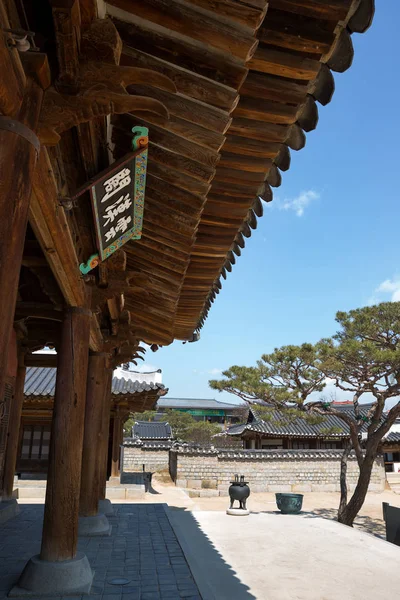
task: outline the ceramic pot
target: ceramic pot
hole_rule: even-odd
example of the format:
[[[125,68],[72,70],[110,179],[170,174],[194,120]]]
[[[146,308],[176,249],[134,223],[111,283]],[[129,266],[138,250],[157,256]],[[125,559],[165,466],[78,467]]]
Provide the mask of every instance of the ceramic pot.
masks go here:
[[[279,510],[284,514],[297,514],[301,511],[303,499],[303,495],[294,493],[276,493],[276,503]]]

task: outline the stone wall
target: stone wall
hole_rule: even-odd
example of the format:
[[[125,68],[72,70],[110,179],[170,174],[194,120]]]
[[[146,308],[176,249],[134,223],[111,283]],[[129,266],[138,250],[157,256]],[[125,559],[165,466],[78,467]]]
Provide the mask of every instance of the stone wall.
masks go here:
[[[253,492],[296,492],[339,491],[340,458],[341,450],[245,450],[235,451],[185,448],[185,447],[171,449],[170,469],[171,475],[177,486],[194,490],[211,490],[203,495],[226,495],[230,484],[235,474],[244,475]],[[378,456],[374,464],[369,490],[374,491],[383,491],[385,487],[385,474],[382,456]],[[349,460],[347,478],[349,490],[353,490],[357,481],[359,470],[355,456],[351,456]]]
[[[123,447],[121,471],[127,473],[147,471],[152,473],[169,468],[169,452],[170,444],[164,444],[140,442],[133,442],[125,441]]]

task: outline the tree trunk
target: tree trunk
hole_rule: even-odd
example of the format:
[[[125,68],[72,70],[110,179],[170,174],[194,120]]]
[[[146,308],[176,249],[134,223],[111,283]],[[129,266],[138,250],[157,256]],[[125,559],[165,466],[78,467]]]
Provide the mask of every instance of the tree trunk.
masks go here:
[[[338,514],[338,521],[341,523],[352,527],[354,521],[364,502],[367,493],[375,457],[376,459],[377,450],[374,446],[373,448],[368,448],[361,467],[358,481],[354,492],[350,500],[343,510]]]
[[[123,426],[123,421],[117,409],[114,417],[113,428],[112,454],[111,473],[111,477],[116,478],[120,477],[120,454],[121,452],[120,447],[122,442],[123,432],[122,434]]]
[[[341,523],[341,515],[346,507],[347,503],[347,491],[348,493],[347,484],[347,470],[348,458],[352,448],[352,444],[351,441],[348,441],[345,446],[341,459],[340,464],[340,502],[338,512],[338,519]]]

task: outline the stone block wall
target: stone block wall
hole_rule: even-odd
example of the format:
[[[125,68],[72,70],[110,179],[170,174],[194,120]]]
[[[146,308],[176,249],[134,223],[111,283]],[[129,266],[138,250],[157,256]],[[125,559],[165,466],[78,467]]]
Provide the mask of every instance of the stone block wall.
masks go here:
[[[166,444],[137,443],[131,444],[128,443],[123,444],[123,449],[121,471],[127,473],[147,471],[152,473],[164,470],[169,468],[169,451],[170,445]]]
[[[220,495],[226,495],[230,484],[235,474],[244,475],[253,492],[293,492],[340,491],[339,480],[341,451],[329,450],[242,450],[238,451],[190,449],[186,448],[173,448],[171,452],[170,469],[171,475],[177,486],[184,488],[218,490]],[[375,462],[369,487],[370,491],[383,491],[385,487],[385,476],[383,459],[380,455]],[[359,470],[355,455],[349,458],[347,479],[349,490],[353,490],[357,482]]]

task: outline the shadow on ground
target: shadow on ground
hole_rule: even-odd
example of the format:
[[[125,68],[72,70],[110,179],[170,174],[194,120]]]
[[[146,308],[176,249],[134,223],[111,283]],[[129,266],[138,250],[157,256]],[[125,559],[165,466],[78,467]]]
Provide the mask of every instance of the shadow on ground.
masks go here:
[[[362,515],[358,515],[354,522],[354,526],[355,528],[375,536],[379,538],[386,539],[385,525],[384,520]],[[315,509],[311,512],[303,512],[302,514],[310,518],[320,517],[326,519],[337,520],[337,509],[329,509],[321,508],[319,509]]]
[[[200,527],[192,512],[185,508],[169,506],[169,517],[190,567],[194,577],[197,582],[201,581],[199,588],[204,599],[231,600],[256,600],[255,596],[249,591],[249,587],[240,580],[230,564],[226,562],[221,554]],[[238,552],[240,552],[240,537],[242,533],[238,526]]]
[[[110,537],[79,538],[78,549],[86,554],[96,574],[90,595],[96,595],[98,600],[134,600],[149,598],[159,600],[166,598],[176,600],[183,597],[187,600],[256,600],[233,570],[202,531],[192,513],[160,503],[113,504],[115,514],[108,519],[112,525],[112,533]],[[21,506],[20,514],[0,526],[0,600],[6,600],[6,595],[17,581],[28,559],[40,551],[43,515],[43,505],[27,504]],[[111,583],[114,578],[127,578],[130,584],[124,586]],[[73,600],[85,600],[85,596],[76,596]]]
[[[370,534],[378,538],[386,540],[386,532],[384,520],[378,518],[374,518],[362,515],[358,515],[354,522],[354,528],[355,528]],[[331,508],[316,508],[311,511],[302,511],[299,514],[307,518],[321,518],[329,520],[337,521],[337,509]],[[281,515],[284,517],[280,511],[250,511],[256,513],[260,513]]]

